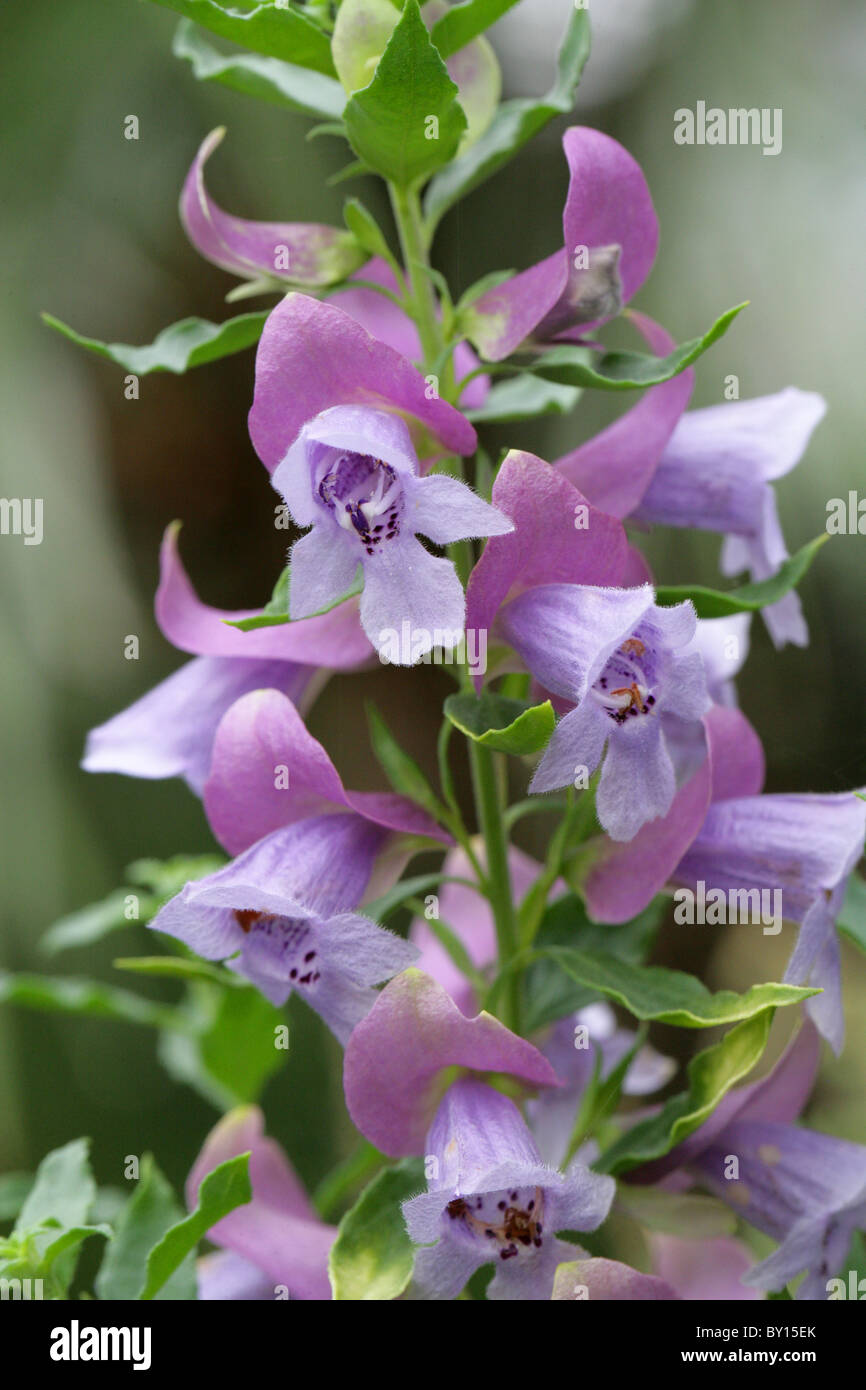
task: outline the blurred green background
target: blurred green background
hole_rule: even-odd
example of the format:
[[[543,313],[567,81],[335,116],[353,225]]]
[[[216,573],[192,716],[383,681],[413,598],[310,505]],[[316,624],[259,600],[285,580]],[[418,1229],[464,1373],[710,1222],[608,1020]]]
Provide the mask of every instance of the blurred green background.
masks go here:
[[[274,498],[245,430],[254,372],[251,352],[187,375],[142,377],[140,400],[124,400],[122,370],[81,353],[40,324],[45,308],[83,332],[111,341],[148,342],[161,327],[192,313],[219,320],[232,280],[195,256],[176,219],[177,192],[201,138],[218,123],[229,133],[208,174],[216,198],[239,215],[339,223],[348,192],[386,217],[381,192],[368,180],[328,189],[324,180],[347,161],[339,140],[304,141],[309,122],[213,86],[198,85],[170,53],[174,16],[140,0],[5,0],[0,9],[0,117],[2,133],[0,495],[45,498],[45,541],[38,547],[0,538],[0,767],[1,968],[87,974],[126,983],[110,966],[114,955],[149,952],[144,928],[47,963],[38,938],[57,917],[110,891],[131,859],[214,847],[198,803],[183,785],[84,775],[77,767],[85,734],[179,665],[151,618],[159,539],[169,520],[183,518],[182,555],[203,598],[229,608],[263,603],[283,562],[284,537],[272,527]],[[783,525],[792,551],[824,528],[827,499],[865,485],[863,464],[864,216],[862,69],[866,15],[857,0],[733,0],[664,6],[668,24],[651,40],[651,4],[591,0],[600,29],[594,63],[611,81],[595,81],[577,114],[623,141],[645,168],[663,227],[658,264],[636,303],[682,339],[702,331],[721,310],[748,297],[751,307],[698,367],[695,405],[720,402],[726,375],[737,374],[742,398],[796,385],[824,393],[830,407],[799,470],[778,487]],[[118,1183],[124,1155],[152,1149],[171,1178],[181,1180],[216,1112],[159,1070],[152,1034],[132,1027],[0,1009],[0,1170],[33,1167],[45,1150],[83,1132],[92,1135],[99,1178]],[[766,742],[770,789],[840,790],[866,782],[863,538],[837,537],[825,550],[801,589],[813,635],[810,650],[775,654],[757,622],[741,700]],[[563,119],[445,221],[436,249],[457,292],[487,270],[527,265],[558,247],[566,171],[559,147]],[[430,770],[445,676],[425,668],[332,680],[310,719],[350,786],[380,785],[363,730],[362,699],[371,695],[388,715],[397,736]],[[349,1141],[335,1043],[301,1007],[293,1011],[291,1060],[265,1093],[269,1120],[308,1181],[315,1181]],[[792,943],[789,928],[775,941],[746,928],[667,929],[657,958],[703,969],[709,984],[739,987],[779,975]],[[866,1072],[866,968],[844,944],[848,1041],[842,1063],[826,1065],[811,1115],[820,1127],[863,1139]],[[702,99],[710,105],[784,108],[784,151],[772,159],[756,148],[682,148],[673,143],[673,111]],[[609,420],[620,404],[584,398],[573,418],[489,431],[489,448],[522,445],[554,458]],[[660,579],[716,581],[717,540],[659,533],[646,546]],[[501,35],[509,90],[522,90],[528,72],[551,73],[554,51],[546,23]],[[571,0],[540,0],[551,33],[564,27]],[[124,660],[125,635],[140,635],[140,660]],[[617,28],[630,40],[628,70],[620,70]],[[139,117],[140,140],[123,138],[126,115]],[[524,845],[544,827],[530,820]]]

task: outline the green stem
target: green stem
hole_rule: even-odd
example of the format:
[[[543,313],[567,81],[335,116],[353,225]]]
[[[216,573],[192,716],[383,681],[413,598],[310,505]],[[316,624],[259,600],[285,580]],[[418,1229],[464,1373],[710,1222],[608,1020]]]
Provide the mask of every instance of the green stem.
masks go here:
[[[414,191],[389,184],[389,190],[410,290],[412,315],[418,329],[425,365],[429,371],[444,349],[444,340],[438,315],[434,286],[426,270],[429,266],[427,245],[418,196]]]
[[[470,741],[469,748],[472,776],[479,821],[485,844],[488,895],[494,917],[500,970],[510,962],[517,950],[518,940],[508,853],[508,839],[504,824],[497,780],[496,766],[492,752],[475,741]],[[516,1032],[520,1032],[520,977],[515,973],[509,976],[503,998],[502,1021]]]

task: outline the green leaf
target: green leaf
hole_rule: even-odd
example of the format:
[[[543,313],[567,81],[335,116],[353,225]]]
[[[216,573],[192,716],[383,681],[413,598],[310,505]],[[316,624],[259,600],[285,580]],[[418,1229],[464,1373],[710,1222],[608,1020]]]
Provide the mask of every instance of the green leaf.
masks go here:
[[[714,618],[741,612],[758,610],[776,602],[797,585],[808,569],[820,549],[829,538],[825,532],[807,544],[781,565],[777,573],[768,580],[747,584],[727,592],[721,592],[699,586],[660,586],[656,592],[656,601],[662,606],[669,606],[688,600],[692,602],[699,618]]]
[[[196,317],[185,319],[161,331],[152,344],[141,347],[117,343],[110,344],[80,335],[69,326],[47,313],[42,314],[43,321],[79,346],[116,363],[129,372],[139,376],[159,371],[181,374],[187,370],[244,350],[259,341],[269,310],[241,315],[218,325]]]
[[[852,873],[848,881],[845,899],[837,925],[839,929],[862,950],[866,952],[866,882],[856,873]]]
[[[657,1187],[631,1186],[623,1183],[617,1188],[616,1207],[650,1230],[694,1240],[706,1240],[733,1234],[737,1227],[737,1214],[715,1198],[702,1194],[669,1192]]]
[[[424,209],[430,233],[446,211],[508,161],[514,154],[555,117],[571,111],[583,68],[589,55],[590,41],[589,18],[583,9],[574,9],[557,58],[557,77],[553,87],[541,101],[533,99],[516,99],[501,104],[490,126],[469,149],[433,179],[425,195]]]
[[[594,1165],[598,1170],[615,1174],[665,1155],[706,1120],[729,1090],[751,1072],[764,1052],[774,1010],[766,1009],[729,1030],[718,1044],[697,1054],[688,1066],[689,1085],[688,1090],[672,1098],[656,1116],[638,1123],[621,1136]]]
[[[335,23],[331,44],[333,61],[340,81],[346,92],[352,93],[367,87],[373,79],[376,68],[398,22],[402,3],[394,3],[390,0],[341,0]]]
[[[615,391],[640,389],[668,381],[693,363],[726,332],[731,323],[748,302],[744,302],[721,315],[706,333],[679,346],[671,354],[660,358],[648,354],[620,351],[606,352],[596,367],[587,363],[585,349],[566,345],[553,348],[541,354],[527,368],[533,374],[558,384]]]
[[[158,1047],[159,1060],[174,1080],[190,1086],[216,1108],[223,1111],[238,1105],[258,1101],[266,1079],[286,1061],[289,1052],[278,1045],[276,1028],[286,1026],[285,1016],[250,985],[228,990],[210,983],[191,982],[186,998],[177,1011],[184,1024],[183,1032],[177,1027],[160,1035]]]
[[[265,998],[256,988],[247,988],[224,993],[217,1006],[213,1025],[200,1036],[199,1049],[202,1063],[209,1075],[221,1085],[235,1104],[253,1103],[258,1101],[266,1079],[283,1065],[288,1056],[288,1051],[277,1046],[277,1029],[286,1026],[286,1016]]]
[[[140,974],[161,977],[178,978],[186,980],[204,980],[215,984],[224,989],[242,989],[246,988],[243,980],[235,974],[216,965],[194,958],[167,956],[153,956],[149,957],[118,958],[113,961],[114,968]]]
[[[526,373],[495,384],[489,392],[484,405],[464,412],[473,423],[500,423],[520,421],[553,414],[560,415],[568,414],[573,410],[582,394],[580,388],[549,382]]]
[[[394,790],[407,797],[427,811],[437,821],[443,817],[444,809],[426,777],[417,764],[399,745],[382,717],[372,703],[367,702],[366,709],[373,751]]]
[[[252,1190],[248,1173],[249,1154],[245,1153],[228,1160],[216,1167],[204,1178],[198,1193],[198,1203],[195,1211],[183,1220],[171,1226],[149,1253],[146,1263],[146,1279],[138,1297],[142,1300],[153,1300],[170,1278],[209,1230],[231,1211],[251,1201]]]
[[[492,750],[519,755],[534,753],[546,746],[555,726],[555,715],[550,700],[534,706],[525,702],[485,692],[479,697],[468,694],[457,694],[447,697],[443,706],[446,717],[469,738]]]
[[[32,1187],[21,1208],[12,1233],[13,1239],[25,1236],[50,1221],[57,1223],[61,1228],[71,1228],[86,1225],[97,1192],[89,1161],[89,1140],[81,1138],[49,1153],[39,1165]]]
[[[410,1281],[414,1259],[414,1248],[406,1230],[401,1208],[402,1202],[424,1189],[423,1170],[420,1160],[408,1159],[379,1174],[365,1189],[355,1204],[342,1219],[329,1259],[329,1269],[334,1299],[340,1301],[388,1301],[399,1297]]]
[[[747,1019],[771,1008],[800,1002],[821,991],[810,988],[774,983],[752,985],[742,996],[726,989],[712,994],[701,981],[690,974],[657,966],[636,966],[611,956],[561,947],[546,947],[543,952],[577,983],[620,1004],[641,1020],[653,1020],[687,1028],[705,1028]]]
[[[51,927],[40,940],[39,945],[41,950],[49,954],[54,954],[66,949],[92,944],[115,931],[129,926],[134,922],[147,921],[155,912],[158,906],[157,899],[146,900],[143,913],[140,897],[138,904],[138,912],[135,918],[129,918],[125,915],[130,895],[125,889],[117,889],[100,902],[88,906],[63,918]]]
[[[293,1],[288,5],[278,5],[269,0],[248,11],[226,8],[212,0],[154,0],[160,5],[198,24],[221,37],[266,56],[280,59],[334,77],[335,73],[328,37]]]
[[[37,975],[0,972],[0,1003],[13,1003],[46,1012],[58,1012],[140,1024],[160,1028],[174,1028],[178,1026],[176,1010],[123,990],[81,978],[57,978]]]
[[[67,1227],[57,1230],[47,1226],[31,1235],[30,1244],[35,1254],[40,1269],[48,1270],[63,1255],[70,1256],[86,1240],[95,1234],[110,1239],[114,1235],[110,1226],[104,1224]],[[63,1285],[68,1285],[74,1271],[74,1263],[66,1260],[60,1278]]]
[[[317,71],[275,58],[246,54],[225,55],[216,50],[189,20],[183,20],[178,27],[172,46],[173,56],[190,62],[194,77],[200,81],[213,81],[239,92],[303,114],[330,119],[341,118],[346,99],[342,86],[335,79]]]
[[[517,0],[464,0],[464,3],[456,4],[432,26],[431,36],[442,57],[447,58],[484,32],[517,3]]]
[[[635,965],[645,958],[652,946],[667,899],[656,897],[635,919],[616,926],[596,924],[588,918],[584,904],[576,894],[570,893],[559,898],[546,909],[535,940],[540,948],[560,946],[609,955]],[[542,958],[534,962],[527,973],[526,996],[527,1005],[526,1032],[531,1033],[576,1011],[597,999],[599,995],[563,972],[555,960]]]
[[[184,1212],[171,1187],[156,1165],[150,1154],[142,1156],[140,1179],[121,1212],[113,1239],[107,1248],[94,1286],[100,1300],[135,1300],[145,1280],[147,1256],[169,1229],[184,1219]],[[197,1292],[194,1256],[190,1253],[181,1262],[156,1295],[158,1300],[194,1300]]]
[[[457,90],[422,21],[417,0],[408,0],[381,58],[371,83],[351,97],[343,113],[348,137],[355,152],[364,163],[403,189],[416,186],[453,156],[466,128],[466,118],[457,100]],[[432,117],[439,123],[436,138],[427,138]]]

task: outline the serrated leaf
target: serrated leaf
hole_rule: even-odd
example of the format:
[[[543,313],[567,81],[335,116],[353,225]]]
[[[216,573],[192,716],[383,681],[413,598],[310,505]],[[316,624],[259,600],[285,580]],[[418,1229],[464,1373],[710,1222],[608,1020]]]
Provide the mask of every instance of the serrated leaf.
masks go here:
[[[570,113],[583,69],[589,55],[590,41],[589,18],[583,9],[574,9],[557,57],[557,76],[553,87],[542,100],[516,99],[501,104],[489,127],[468,150],[434,177],[425,195],[424,210],[430,232],[446,211],[503,165],[536,134],[557,116]]]
[[[482,406],[464,412],[473,423],[505,423],[531,419],[546,415],[562,415],[570,413],[576,405],[582,393],[580,388],[549,382],[526,373],[494,384]]]
[[[432,26],[431,36],[442,57],[447,58],[484,32],[516,4],[518,0],[464,0],[463,3],[452,5],[449,11]]]
[[[594,1165],[600,1171],[615,1174],[663,1156],[697,1129],[712,1113],[725,1094],[752,1071],[764,1052],[774,1010],[768,1009],[730,1029],[718,1044],[699,1053],[691,1061],[688,1068],[689,1088],[666,1103],[658,1114],[633,1126],[608,1149]]]
[[[223,54],[213,47],[190,20],[182,20],[176,32],[172,46],[174,56],[191,64],[193,75],[199,81],[213,81],[239,92],[306,115],[332,120],[341,116],[346,102],[345,92],[338,81],[317,71],[278,59],[252,54]]]
[[[437,821],[442,817],[443,808],[425,775],[414,760],[399,745],[382,717],[372,703],[368,702],[366,708],[373,752],[395,791],[407,797],[425,810]]]
[[[401,1203],[424,1189],[423,1168],[419,1160],[408,1159],[377,1175],[342,1219],[329,1259],[329,1270],[334,1298],[338,1301],[384,1301],[396,1299],[405,1289],[411,1277],[414,1258],[414,1248],[407,1233],[401,1209]]]
[[[660,586],[656,592],[656,602],[662,606],[670,606],[687,600],[693,602],[698,618],[712,618],[726,616],[735,613],[759,610],[776,602],[797,585],[805,574],[820,549],[829,538],[825,532],[809,542],[780,566],[776,574],[767,580],[747,584],[727,592],[717,591],[701,586]]]
[[[158,4],[218,35],[255,52],[282,60],[335,77],[329,40],[323,30],[307,17],[294,1],[278,5],[269,0],[250,9],[232,9],[209,0],[153,0]]]
[[[605,353],[595,367],[587,362],[585,349],[566,345],[552,348],[538,356],[527,368],[532,374],[560,384],[614,391],[641,389],[668,381],[686,369],[723,336],[734,319],[747,306],[745,302],[723,313],[705,334],[680,345],[671,353],[664,357],[632,352],[616,351]]]
[[[142,1157],[140,1180],[120,1213],[113,1239],[106,1250],[95,1284],[96,1293],[101,1300],[135,1300],[144,1282],[148,1254],[170,1229],[184,1218],[184,1211],[173,1190],[156,1165],[151,1155],[145,1153]],[[196,1298],[196,1281],[194,1257],[189,1253],[155,1296],[162,1300],[191,1300]]]
[[[452,695],[446,698],[443,709],[447,718],[469,738],[492,750],[518,755],[534,753],[546,746],[555,726],[555,715],[550,700],[537,705],[485,692],[479,697],[467,694]]]
[[[810,988],[774,983],[756,984],[740,995],[726,989],[712,994],[699,979],[687,973],[656,966],[637,966],[600,953],[591,953],[563,947],[546,947],[543,952],[577,983],[620,1004],[640,1020],[653,1020],[687,1028],[705,1028],[748,1019],[770,1008],[798,1003],[820,991]]]
[[[415,187],[453,156],[466,129],[466,118],[456,98],[458,91],[424,25],[417,0],[408,0],[368,86],[352,95],[344,111],[347,137],[362,162],[403,189]],[[438,124],[436,138],[428,138],[433,118]]]
[[[89,1140],[81,1138],[52,1151],[39,1164],[32,1187],[21,1208],[12,1233],[13,1239],[25,1236],[50,1221],[57,1223],[60,1228],[71,1228],[86,1225],[97,1190],[89,1163]]]
[[[43,313],[42,318],[45,323],[79,346],[119,365],[129,372],[139,376],[162,371],[181,374],[190,369],[242,351],[259,341],[269,310],[242,315],[220,324],[197,318],[185,319],[161,331],[151,345],[141,346],[105,342],[84,336],[50,314]]]
[[[151,1250],[146,1260],[146,1279],[137,1298],[145,1301],[154,1299],[170,1278],[209,1230],[233,1210],[252,1201],[252,1191],[248,1171],[250,1154],[246,1153],[225,1161],[206,1175],[199,1189],[196,1210],[183,1220],[171,1226]]]

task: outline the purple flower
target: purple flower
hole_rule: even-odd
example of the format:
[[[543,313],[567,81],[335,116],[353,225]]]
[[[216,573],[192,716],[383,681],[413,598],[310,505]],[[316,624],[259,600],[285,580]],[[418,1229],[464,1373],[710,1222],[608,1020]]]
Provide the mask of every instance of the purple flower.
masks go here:
[[[475,632],[492,629],[497,614],[507,598],[534,586],[555,582],[579,584],[624,584],[628,557],[628,545],[622,524],[589,504],[583,495],[544,461],[524,451],[510,451],[503,462],[493,483],[492,500],[496,507],[515,521],[511,533],[492,538],[473,570],[467,588],[467,626]]]
[[[645,823],[667,815],[676,793],[675,768],[664,736],[669,720],[698,722],[710,706],[700,656],[680,650],[694,638],[696,619],[690,603],[668,608],[656,607],[650,586],[624,590],[571,585],[544,585],[523,594],[507,605],[499,618],[504,635],[543,686],[577,706],[559,722],[529,788],[538,792],[572,785],[579,768],[591,774],[604,758],[596,803],[600,823],[614,840],[631,840]]]
[[[794,1125],[813,1088],[819,1060],[819,1041],[816,1031],[807,1021],[767,1077],[727,1094],[706,1123],[666,1156],[631,1173],[630,1178],[643,1183],[685,1168],[753,1225],[779,1241],[779,1249],[743,1277],[748,1286],[777,1290],[806,1270],[795,1297],[808,1300],[827,1298],[828,1283],[843,1263],[854,1231],[866,1227],[866,1148]]]
[[[199,1299],[232,1301],[284,1297],[301,1300],[329,1300],[328,1255],[337,1230],[319,1220],[279,1144],[265,1137],[263,1116],[258,1108],[251,1106],[235,1109],[224,1117],[209,1134],[186,1182],[188,1209],[195,1209],[199,1186],[207,1174],[222,1163],[249,1151],[249,1172],[253,1200],[230,1213],[207,1232],[208,1239],[223,1248],[218,1254],[208,1255],[198,1262]]]
[[[722,555],[722,570],[729,575],[748,569],[754,582],[769,579],[789,556],[781,531],[771,482],[791,471],[801,459],[814,429],[827,409],[821,396],[790,388],[774,395],[741,402],[732,402],[688,413],[679,422],[633,517],[641,522],[722,532],[726,537]],[[809,639],[797,595],[792,592],[763,612],[775,645],[791,642],[804,647]]]
[[[342,288],[329,296],[329,302],[347,313],[372,336],[412,362],[421,362],[423,355],[418,330],[412,319],[397,303],[363,284],[357,286],[351,277]],[[400,292],[393,270],[382,260],[376,257],[365,265],[359,279],[379,285],[396,295]],[[467,410],[480,408],[486,401],[490,388],[490,377],[476,375],[466,386],[460,398],[460,406]],[[480,361],[468,343],[462,340],[455,348],[453,358],[455,378],[459,381],[475,372]]]
[[[621,145],[602,133],[587,127],[571,127],[562,138],[571,176],[563,216],[563,249],[486,293],[465,312],[465,332],[488,360],[499,361],[520,348],[557,339],[578,337],[612,316],[637,292],[649,273],[657,250],[658,228],[650,194],[639,166]]]
[[[679,1299],[680,1295],[664,1278],[642,1273],[620,1262],[598,1257],[570,1260],[559,1266],[556,1272],[551,1299],[557,1301],[573,1301],[577,1299],[595,1302],[606,1301],[670,1301]]]
[[[374,337],[342,309],[297,293],[288,294],[269,315],[257,350],[255,394],[248,424],[254,448],[270,474],[279,466],[306,423],[333,406],[356,404],[400,414],[412,429],[418,457],[426,463],[444,453],[473,454],[478,444],[475,430],[460,412],[439,397],[434,387],[404,355]]]
[[[745,663],[749,652],[751,613],[735,613],[716,619],[698,619],[695,635],[687,650],[699,652],[703,663],[709,695],[714,704],[736,707],[737,699],[735,679]]]
[[[211,132],[203,142],[188,173],[180,198],[180,217],[189,239],[201,255],[224,270],[248,280],[262,283],[256,287],[264,291],[278,289],[287,283],[318,288],[341,282],[366,259],[366,254],[349,231],[316,224],[259,222],[242,219],[224,212],[208,193],[204,181],[204,166],[224,137],[225,129],[221,127]]]
[[[513,522],[455,478],[439,475],[422,477],[408,428],[401,418],[366,406],[334,406],[305,424],[271,479],[298,525],[313,528],[294,545],[291,554],[290,617],[303,619],[332,604],[351,588],[360,565],[364,582],[360,611],[363,628],[378,650],[387,651],[407,621],[412,631],[411,654],[400,651],[400,664],[408,664],[438,646],[453,648],[463,636],[465,609],[463,590],[451,561],[431,555],[417,539],[419,532],[438,545],[480,535],[500,535],[513,530]]]
[[[216,873],[190,883],[158,913],[149,926],[182,941],[204,959],[225,961],[231,969],[248,979],[276,1006],[296,991],[320,1015],[343,1044],[376,1000],[373,986],[398,973],[418,956],[414,947],[354,911],[363,896],[386,832],[355,814],[313,817],[272,833]]]
[[[278,689],[304,710],[321,689],[329,669],[351,669],[371,659],[373,654],[361,628],[355,602],[299,624],[272,627],[246,633],[227,625],[249,615],[247,611],[227,612],[210,608],[199,601],[182,566],[177,545],[177,526],[167,528],[161,550],[161,576],[155,604],[157,621],[164,635],[178,648],[195,653],[195,658],[125,710],[89,733],[82,767],[89,772],[116,772],[144,778],[183,776],[197,796],[201,794],[210,769],[215,732],[223,715],[238,698],[252,690],[269,687]]]
[[[205,809],[214,833],[230,854],[238,854],[273,831],[309,817],[349,810],[396,836],[422,836],[450,844],[450,838],[414,802],[394,793],[358,792],[346,789],[326,750],[308,732],[298,712],[287,698],[274,690],[258,690],[237,700],[220,722],[214,742],[211,770],[204,792]]]
[[[702,826],[711,802],[758,794],[764,782],[764,756],[757,733],[738,709],[713,706],[703,721],[706,743],[706,758],[678,790],[666,817],[647,823],[629,843],[618,843],[605,837],[590,842],[582,859],[580,888],[592,919],[613,924],[628,921],[641,912],[658,892],[662,891]]]
[[[747,892],[780,891],[783,918],[801,924],[798,940],[785,975],[786,982],[822,989],[805,1003],[808,1013],[838,1054],[844,1038],[839,945],[834,923],[840,914],[849,877],[862,855],[866,833],[866,803],[852,793],[828,795],[806,794],[756,795],[723,800],[710,806],[700,830],[670,877],[674,886],[691,888],[703,881],[707,890]]]
[[[532,1044],[509,1031],[500,1021],[485,1012],[470,1020],[461,1013],[444,989],[428,976],[413,968],[406,970],[383,989],[371,1011],[356,1028],[347,1047],[344,1062],[344,1085],[347,1107],[355,1125],[380,1150],[395,1157],[424,1153],[425,1138],[445,1089],[457,1075],[505,1074],[523,1090],[560,1084],[550,1064]]]
[[[426,1140],[429,1191],[404,1203],[403,1212],[411,1239],[425,1247],[415,1257],[414,1284],[422,1297],[441,1300],[455,1298],[478,1267],[494,1262],[495,1275],[486,1292],[489,1299],[548,1300],[551,1296],[557,1266],[581,1252],[556,1237],[563,1230],[592,1231],[607,1217],[615,1191],[615,1182],[574,1162],[565,1175],[545,1166],[514,1101],[479,1081],[467,1079],[452,1084],[439,1106]]]

